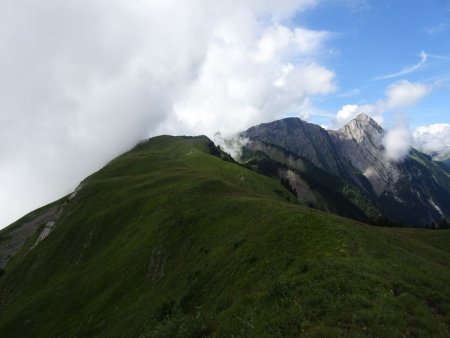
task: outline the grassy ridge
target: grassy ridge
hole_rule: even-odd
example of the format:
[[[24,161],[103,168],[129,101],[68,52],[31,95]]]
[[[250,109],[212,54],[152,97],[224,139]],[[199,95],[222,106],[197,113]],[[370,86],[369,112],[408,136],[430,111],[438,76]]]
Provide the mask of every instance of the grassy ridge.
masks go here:
[[[150,337],[197,336],[303,336],[424,336],[445,337],[450,335],[450,231],[376,228],[304,207],[291,202],[296,199],[276,181],[214,156],[207,138],[177,138],[164,136],[152,139],[114,160],[87,180],[79,193],[67,206],[55,230],[34,249],[24,248],[8,265],[4,276],[0,277],[0,337],[38,336],[146,336]]]

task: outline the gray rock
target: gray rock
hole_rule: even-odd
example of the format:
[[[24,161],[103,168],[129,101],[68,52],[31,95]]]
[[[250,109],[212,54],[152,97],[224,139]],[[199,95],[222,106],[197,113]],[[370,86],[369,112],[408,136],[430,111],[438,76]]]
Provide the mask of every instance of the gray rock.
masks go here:
[[[400,174],[398,167],[396,163],[390,162],[385,159],[383,146],[381,142],[384,135],[383,129],[372,119],[365,114],[361,114],[337,131],[331,131],[329,132],[334,141],[342,159],[348,162],[355,168],[363,174],[370,182],[375,193],[379,196],[396,183],[399,178]]]

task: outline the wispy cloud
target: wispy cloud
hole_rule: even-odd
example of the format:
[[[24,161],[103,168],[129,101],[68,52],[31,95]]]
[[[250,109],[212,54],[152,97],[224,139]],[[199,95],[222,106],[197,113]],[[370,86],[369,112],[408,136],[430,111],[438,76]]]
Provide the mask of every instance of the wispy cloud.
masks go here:
[[[436,25],[427,27],[423,29],[422,30],[422,31],[428,34],[435,34],[443,32],[450,28],[450,24],[447,20]]]
[[[381,80],[390,79],[402,76],[408,74],[412,73],[421,68],[427,61],[429,57],[429,54],[424,51],[423,50],[420,54],[420,61],[416,64],[409,66],[408,66],[397,72],[381,76],[376,77],[375,80]]]
[[[359,12],[369,10],[370,8],[369,0],[339,0],[347,6],[349,7],[352,12]]]
[[[338,97],[343,98],[348,98],[358,96],[361,92],[362,91],[358,88],[354,88],[337,94]]]
[[[428,54],[429,59],[430,58],[433,58],[439,60],[447,61],[450,60],[450,56],[442,55],[432,54]]]

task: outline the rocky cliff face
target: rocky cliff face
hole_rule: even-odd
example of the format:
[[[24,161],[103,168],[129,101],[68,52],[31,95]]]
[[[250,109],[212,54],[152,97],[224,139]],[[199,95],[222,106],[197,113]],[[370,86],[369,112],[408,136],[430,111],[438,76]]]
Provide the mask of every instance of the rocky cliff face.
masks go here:
[[[337,131],[330,131],[329,133],[333,139],[339,152],[341,158],[345,161],[349,161],[350,164],[364,175],[370,182],[375,193],[379,196],[398,181],[400,174],[399,169],[396,163],[387,161],[384,155],[384,150],[381,142],[384,135],[383,129],[372,119],[365,114],[361,114]]]
[[[435,162],[428,156],[413,149],[402,162],[393,162],[386,159],[382,142],[384,131],[374,120],[363,113],[337,131],[328,131],[316,125],[305,122],[297,118],[289,118],[255,126],[240,134],[251,141],[245,146],[248,151],[245,160],[251,160],[255,152],[262,153],[269,158],[297,172],[308,185],[322,184],[320,190],[317,194],[327,201],[324,208],[348,216],[347,210],[341,211],[331,200],[340,205],[336,199],[346,199],[372,220],[381,218],[411,226],[437,226],[450,215],[450,173],[439,163]],[[334,185],[332,176],[340,184]],[[322,182],[329,182],[330,190]],[[310,164],[307,171],[305,166],[306,162]],[[290,183],[295,187],[295,182]]]
[[[275,121],[271,123],[262,124],[251,128],[245,132],[245,136],[254,141],[260,141],[279,146],[292,152],[300,156],[307,158],[318,167],[332,172],[337,174],[342,172],[341,163],[334,147],[335,144],[327,131],[319,126],[314,124],[308,123],[297,118],[286,118],[286,119]]]

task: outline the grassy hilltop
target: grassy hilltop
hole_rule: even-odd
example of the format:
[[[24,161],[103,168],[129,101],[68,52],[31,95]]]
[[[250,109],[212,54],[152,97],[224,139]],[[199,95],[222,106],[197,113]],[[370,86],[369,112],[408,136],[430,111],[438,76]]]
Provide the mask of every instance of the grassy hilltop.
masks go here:
[[[162,136],[151,139],[112,161],[101,170],[87,178],[75,197],[58,201],[63,210],[49,236],[34,247],[43,224],[28,238],[18,253],[13,256],[0,279],[0,337],[132,336],[153,337],[278,337],[450,337],[450,230],[381,228],[367,225],[298,205],[294,196],[277,181],[249,170],[231,161],[205,137],[190,138]],[[0,241],[7,241],[12,231],[56,204],[33,213],[0,232]]]

